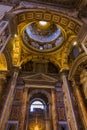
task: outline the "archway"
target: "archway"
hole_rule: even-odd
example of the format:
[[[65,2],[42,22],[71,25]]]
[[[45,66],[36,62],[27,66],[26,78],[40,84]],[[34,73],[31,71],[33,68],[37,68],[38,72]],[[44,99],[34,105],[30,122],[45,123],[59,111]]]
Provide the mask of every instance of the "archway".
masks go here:
[[[35,90],[37,91],[32,91],[30,95],[28,108],[28,112],[27,116],[28,114],[27,120],[27,124],[28,122],[27,127],[28,125],[27,129],[30,130],[40,130],[38,129],[43,130],[51,130],[51,124],[50,119],[51,121],[50,116],[50,111],[52,110],[49,110],[49,106],[50,102],[49,104],[49,98],[48,100],[49,95],[46,91],[42,90]]]

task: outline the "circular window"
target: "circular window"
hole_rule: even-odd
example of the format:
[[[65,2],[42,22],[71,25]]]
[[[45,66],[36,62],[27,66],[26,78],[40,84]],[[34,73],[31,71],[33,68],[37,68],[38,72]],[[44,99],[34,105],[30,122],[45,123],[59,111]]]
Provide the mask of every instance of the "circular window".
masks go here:
[[[63,41],[63,36],[64,38],[63,32],[56,24],[44,21],[37,21],[39,22],[34,22],[30,24],[25,27],[22,34],[24,43],[26,43],[24,44],[28,46],[26,47],[30,47],[30,48],[35,50],[38,51],[44,52],[45,51],[52,51],[52,50],[57,48],[60,47]]]

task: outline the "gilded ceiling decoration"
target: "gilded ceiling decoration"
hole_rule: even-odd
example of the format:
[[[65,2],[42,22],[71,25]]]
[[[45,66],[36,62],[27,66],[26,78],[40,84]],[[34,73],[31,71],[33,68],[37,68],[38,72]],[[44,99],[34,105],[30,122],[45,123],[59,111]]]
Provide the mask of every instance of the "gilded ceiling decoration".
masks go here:
[[[76,19],[72,17],[66,16],[66,14],[61,13],[43,9],[37,8],[39,9],[31,8],[29,9],[25,7],[26,8],[19,8],[18,11],[16,7],[15,9],[12,13],[14,18],[16,19],[15,21],[17,25],[17,29],[18,33],[17,37],[12,37],[10,42],[12,45],[13,46],[11,51],[12,59],[12,64],[18,66],[20,66],[30,60],[37,59],[45,59],[53,63],[57,66],[58,65],[61,69],[65,68],[69,69],[68,62],[68,56],[70,52],[73,47],[72,41],[75,39],[82,25],[82,23]],[[12,26],[11,31],[13,28],[13,32],[15,32],[13,27]],[[41,22],[45,22],[43,26]],[[76,3],[77,2],[72,0],[72,2]],[[57,1],[57,3],[60,3],[60,1]],[[67,1],[65,3],[69,2],[71,1]]]
[[[84,54],[86,53],[81,53],[83,54],[79,55],[77,59],[76,58],[71,69],[69,73],[69,79],[72,80],[73,80],[74,77],[77,78],[81,77],[80,76],[80,74],[82,71],[84,67],[86,70],[87,66],[87,55]]]
[[[15,36],[15,38],[10,42],[13,42],[13,49],[12,54],[12,58],[13,62],[12,60],[13,64],[14,65],[18,65],[19,66],[20,59],[21,55],[20,53],[21,53],[20,41],[20,37],[19,36]]]
[[[78,34],[79,31],[82,24],[81,22],[76,19],[70,17],[65,15],[62,13],[51,11],[52,10],[48,11],[43,9],[44,10],[40,9],[39,10],[35,9],[32,9],[28,10],[30,9],[26,10],[28,9],[22,10],[21,9],[17,11],[17,10],[14,11],[14,15],[15,13],[17,17],[17,23],[18,25],[22,23],[24,23],[22,24],[26,23],[26,25],[30,23],[31,22],[44,20],[42,21],[53,22],[56,24],[57,24],[66,30],[71,30],[73,33]],[[23,26],[22,27],[23,29]]]
[[[53,63],[57,66],[57,64],[60,68],[64,69],[65,68],[69,69],[68,62],[68,56],[70,52],[70,50],[73,46],[72,44],[72,40],[76,37],[80,29],[81,25],[81,23],[76,20],[65,15],[60,13],[50,12],[43,10],[32,9],[32,12],[30,8],[30,11],[25,9],[25,11],[23,10],[19,10],[18,13],[16,9],[14,12],[16,15],[18,26],[18,32],[20,39],[19,48],[22,47],[20,51],[18,52],[20,53],[17,57],[17,53],[15,51],[15,56],[14,60],[18,59],[19,56],[20,58],[19,65],[23,64],[29,61],[29,60],[38,59],[45,59]],[[44,28],[41,24],[41,22],[44,22]],[[46,45],[50,44],[49,45],[49,46]],[[15,64],[17,64],[16,61]]]
[[[7,70],[7,62],[5,56],[2,54],[0,54],[0,70]]]

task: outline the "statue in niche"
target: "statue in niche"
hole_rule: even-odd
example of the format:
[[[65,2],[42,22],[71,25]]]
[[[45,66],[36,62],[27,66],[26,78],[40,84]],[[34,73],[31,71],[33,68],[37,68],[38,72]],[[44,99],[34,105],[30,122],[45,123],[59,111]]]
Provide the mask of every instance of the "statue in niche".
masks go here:
[[[83,86],[83,91],[86,99],[87,101],[87,70],[85,69],[84,69],[81,74],[80,77],[80,81]]]

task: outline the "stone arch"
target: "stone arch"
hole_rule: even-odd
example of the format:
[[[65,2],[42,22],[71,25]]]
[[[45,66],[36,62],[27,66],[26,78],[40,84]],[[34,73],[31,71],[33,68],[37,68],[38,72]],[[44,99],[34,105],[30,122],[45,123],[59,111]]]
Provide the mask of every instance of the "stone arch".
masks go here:
[[[50,94],[46,91],[44,90],[40,90],[36,89],[32,91],[29,95],[28,101],[29,100],[30,100],[33,95],[39,93],[40,93],[44,94],[47,98],[49,103],[51,103],[51,98]]]
[[[81,26],[82,26],[82,22],[81,22],[78,20],[65,15],[65,14],[57,12],[56,10],[56,12],[52,10],[47,11],[46,9],[35,8],[29,9],[26,8],[26,9],[13,10],[13,12],[16,16],[18,23],[16,24],[20,25],[18,24],[23,23],[25,22],[26,24],[33,21],[38,21],[42,20],[47,21],[54,22],[60,26],[62,27],[66,27],[66,29],[68,29],[72,31],[72,32],[76,34],[78,33]]]
[[[83,53],[77,57],[73,63],[71,69],[69,73],[69,79],[72,80],[74,76],[75,76],[77,71],[78,71],[80,75],[81,71],[85,68],[85,65],[87,67],[86,63],[87,65],[87,55],[84,53]]]

